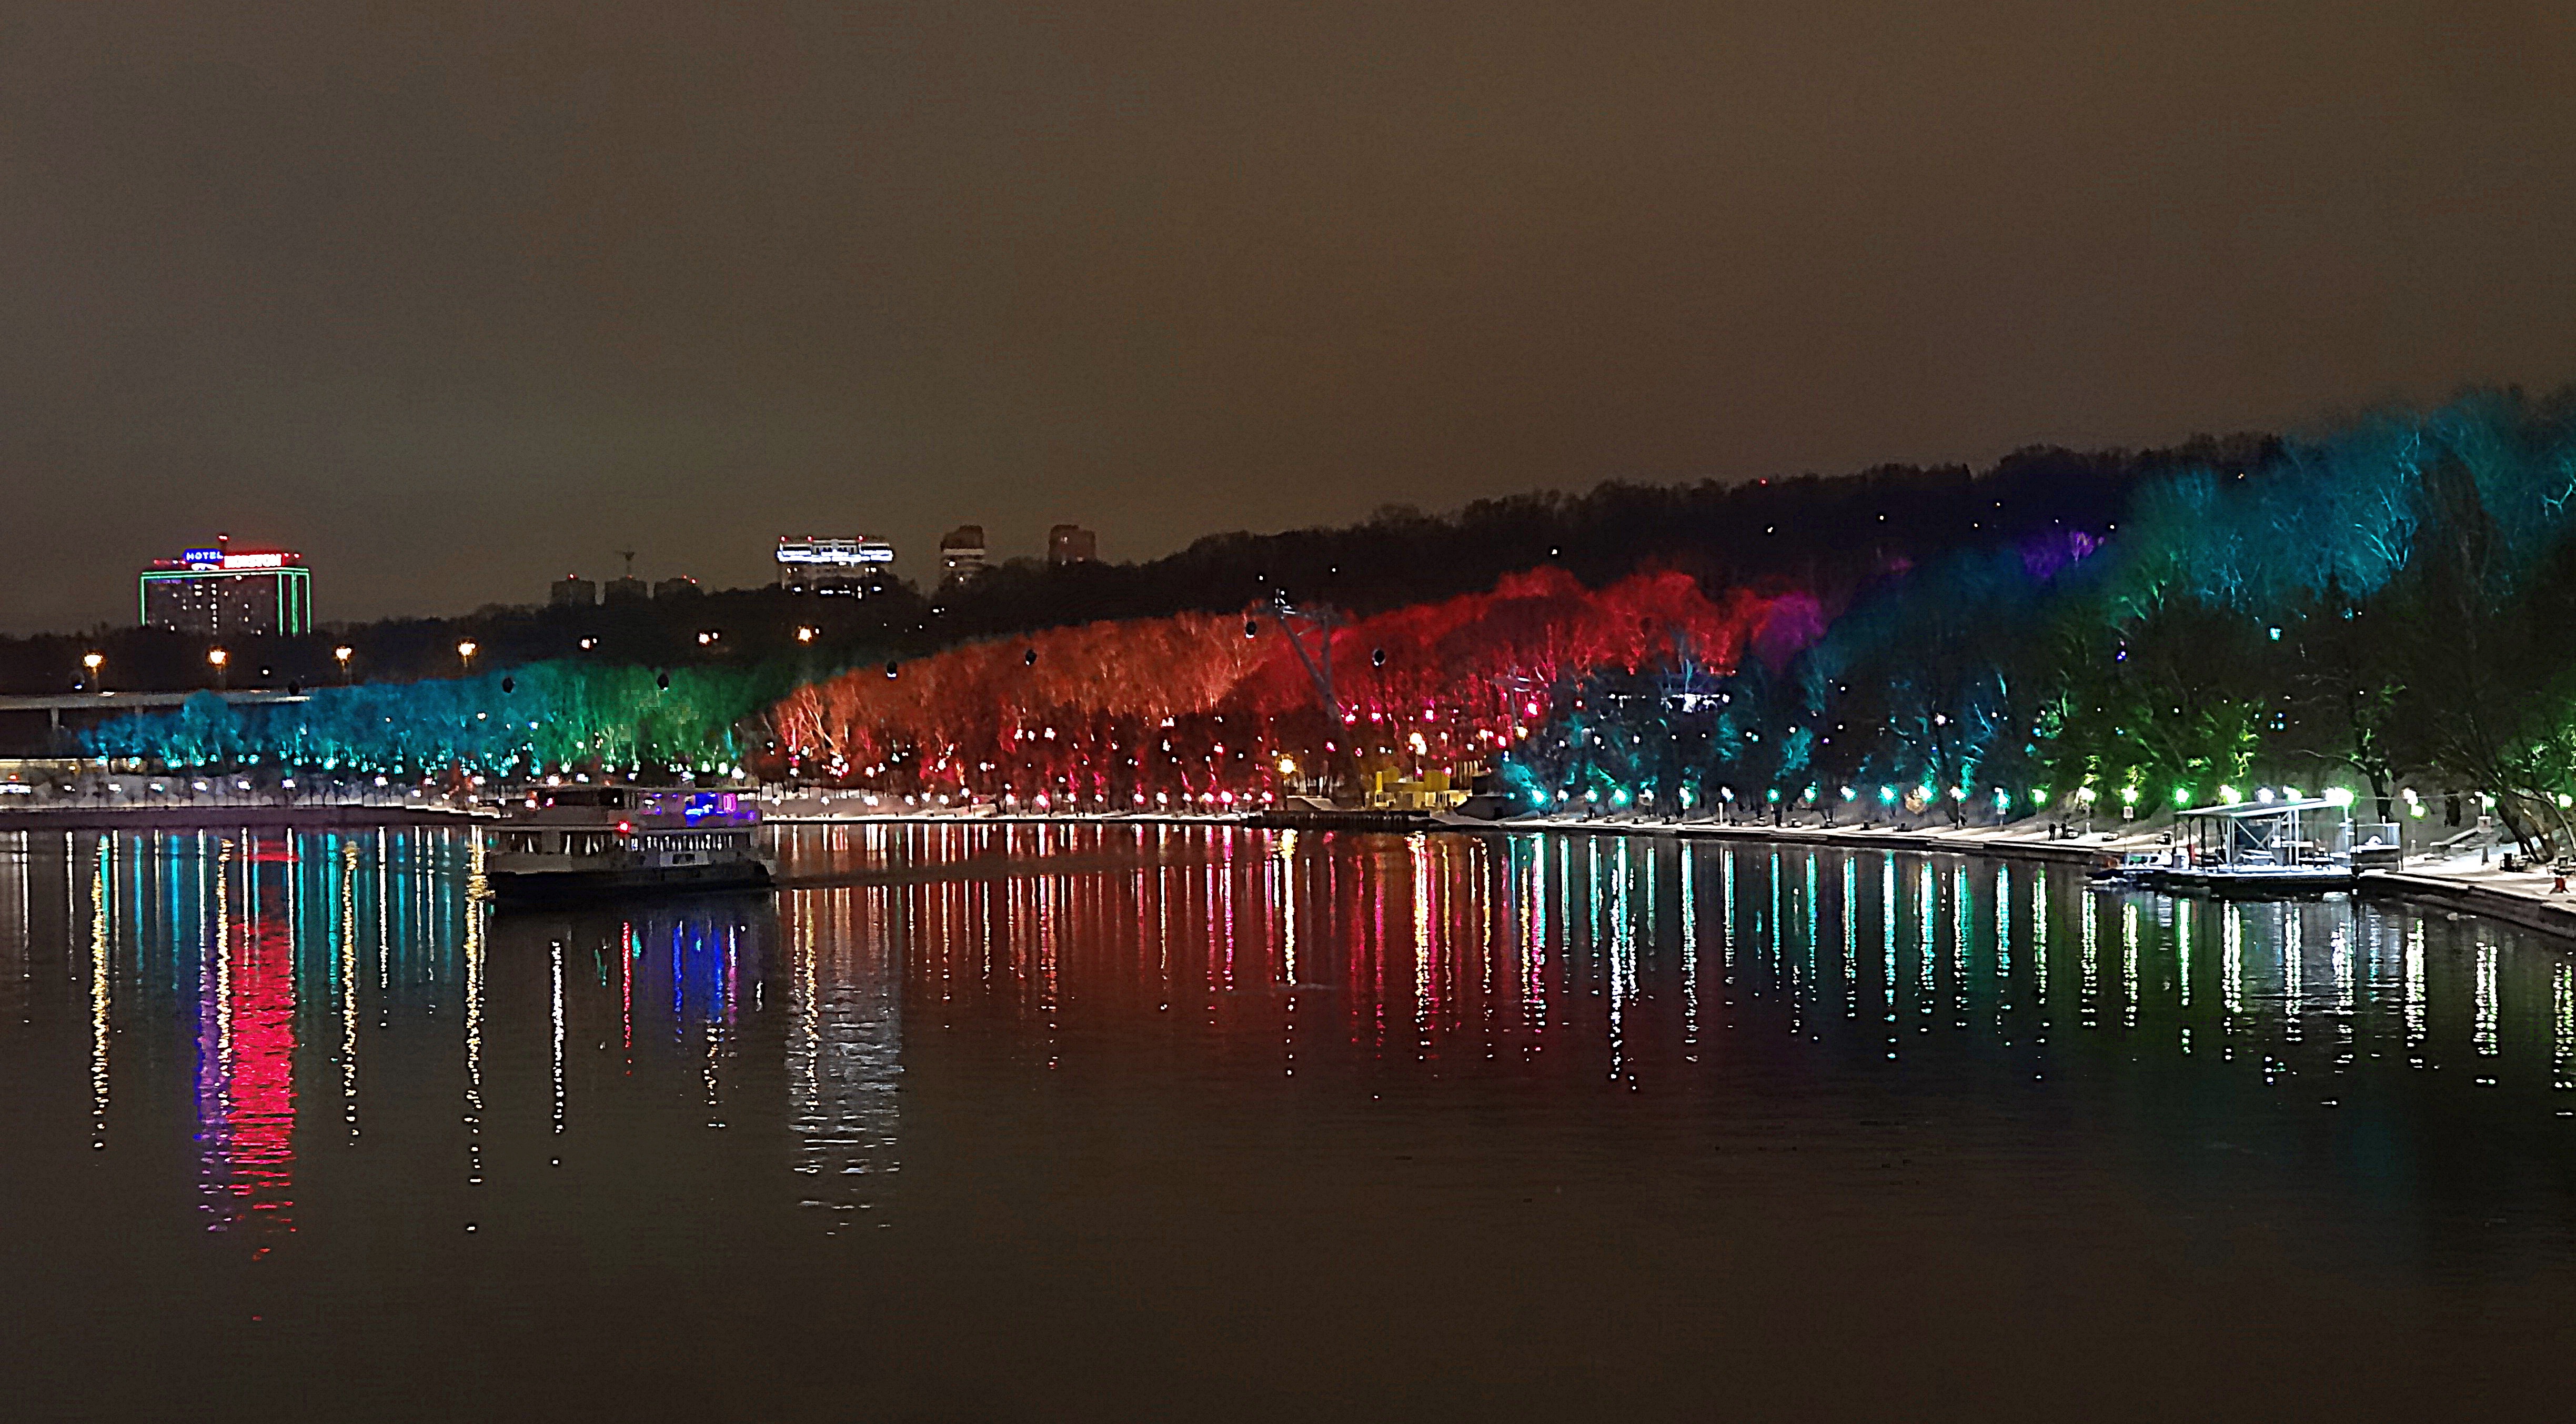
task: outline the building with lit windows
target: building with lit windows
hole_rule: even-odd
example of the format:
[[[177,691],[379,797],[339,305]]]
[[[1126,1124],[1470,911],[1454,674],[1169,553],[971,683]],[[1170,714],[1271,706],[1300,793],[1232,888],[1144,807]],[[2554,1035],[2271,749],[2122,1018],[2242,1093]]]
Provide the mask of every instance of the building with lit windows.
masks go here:
[[[1048,561],[1050,565],[1059,567],[1073,564],[1095,562],[1097,557],[1097,537],[1095,532],[1073,524],[1058,524],[1050,529],[1048,544]]]
[[[987,550],[984,530],[981,525],[968,524],[959,526],[942,537],[939,547],[943,583],[964,582],[982,572],[987,567]]]
[[[890,543],[864,538],[807,538],[799,539],[781,538],[776,554],[780,585],[793,593],[862,596],[880,585],[896,555]]]
[[[187,550],[177,559],[157,559],[138,576],[141,623],[207,637],[267,634],[304,634],[312,629],[309,575],[300,553],[282,550],[235,550],[221,537],[216,547]]]

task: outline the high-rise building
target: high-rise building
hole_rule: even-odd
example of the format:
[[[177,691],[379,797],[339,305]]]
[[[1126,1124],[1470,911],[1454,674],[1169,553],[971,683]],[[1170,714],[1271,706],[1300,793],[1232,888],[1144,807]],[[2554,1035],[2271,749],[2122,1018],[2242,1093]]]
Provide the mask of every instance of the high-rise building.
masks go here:
[[[205,636],[310,632],[312,625],[309,576],[300,553],[282,550],[232,550],[227,537],[219,536],[216,547],[187,550],[178,559],[156,559],[139,577],[140,618],[144,624]]]
[[[802,539],[780,538],[776,554],[780,585],[793,592],[860,597],[879,586],[896,555],[890,543],[864,538],[818,538],[810,536]]]
[[[619,578],[608,581],[603,590],[603,603],[612,604],[642,602],[649,599],[651,593],[650,584],[634,575],[635,550],[619,551],[624,563],[624,571]]]
[[[599,602],[599,591],[596,582],[568,573],[565,577],[554,582],[550,587],[549,605],[556,607],[593,607]]]
[[[966,523],[942,536],[939,547],[943,582],[958,582],[972,577],[983,570],[987,563],[987,549],[983,526]]]
[[[1059,524],[1051,528],[1048,541],[1048,562],[1052,567],[1096,561],[1096,533],[1073,524]]]
[[[656,599],[697,596],[702,592],[696,579],[685,576],[678,576],[657,581],[653,588],[653,594]]]

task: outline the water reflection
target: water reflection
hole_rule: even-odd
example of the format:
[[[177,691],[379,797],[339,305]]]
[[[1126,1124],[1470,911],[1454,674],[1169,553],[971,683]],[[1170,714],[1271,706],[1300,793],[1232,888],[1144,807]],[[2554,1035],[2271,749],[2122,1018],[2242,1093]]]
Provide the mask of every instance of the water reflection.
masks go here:
[[[1802,1041],[1815,1069],[1872,1059],[1920,1085],[1969,1071],[2022,1081],[2178,1072],[2199,1056],[2252,1074],[2248,1082],[2335,1103],[2386,1064],[2462,1065],[2480,1086],[2552,1091],[2568,1077],[2559,955],[2503,927],[2342,900],[2243,905],[2090,890],[2077,870],[2040,865],[1632,838],[1528,835],[1363,837],[1025,825],[854,826],[790,833],[782,848],[791,875],[854,877],[884,902],[869,942],[898,945],[918,999],[899,1015],[914,1025],[1016,1024],[1014,1040],[1044,1068],[1131,1042],[1146,1023],[1196,1041],[1201,1062],[1241,1071],[1254,1044],[1278,1075],[1363,1063],[1433,1075],[1550,1073],[1645,1090],[1699,1076],[1707,1034],[1770,1029]]]
[[[802,1204],[842,1213],[871,1207],[874,1181],[899,1170],[897,1086],[901,1065],[901,980],[895,969],[907,922],[898,899],[882,888],[792,892],[781,897],[780,918],[791,964],[790,1009],[793,1019],[785,1056],[789,1088],[787,1127],[795,1148],[794,1171],[811,1180]]]
[[[11,1013],[0,1033],[0,1062],[28,1066],[16,1090],[40,1110],[49,1027],[76,1002],[83,1020],[89,1148],[156,1155],[135,1133],[168,1131],[167,1093],[186,1094],[197,1211],[208,1230],[267,1252],[298,1231],[314,1154],[336,1145],[360,1165],[321,1174],[343,1184],[380,1172],[390,1180],[389,1207],[436,1199],[478,1230],[499,1164],[523,1165],[525,1130],[541,1123],[551,1167],[586,1130],[632,1135],[634,1118],[687,1111],[691,1128],[776,1127],[781,1086],[801,1171],[849,1176],[892,1172],[900,1027],[893,972],[903,910],[879,890],[642,905],[630,912],[499,920],[478,893],[480,849],[470,833],[396,830],[293,835],[244,829],[231,833],[0,837],[0,991]],[[795,1027],[784,1043],[756,1031],[776,988]],[[453,1196],[415,1174],[423,1151],[452,1163]],[[850,1210],[862,1194],[840,1187],[816,1190],[813,1203]],[[790,946],[785,983],[770,981],[779,941]]]
[[[31,835],[0,841],[0,1053],[12,1066],[87,1059],[80,1096],[90,1150],[112,1155],[169,1126],[164,1103],[187,1101],[196,1211],[208,1230],[275,1251],[335,1189],[483,1227],[495,1211],[536,1211],[556,1172],[587,1172],[585,1210],[613,1210],[660,1175],[747,1169],[764,1201],[836,1231],[893,1214],[917,1072],[969,1094],[1072,1070],[1137,1074],[1176,1091],[1243,1094],[1255,1082],[1373,1096],[1390,1077],[1500,1085],[1541,1104],[1586,1094],[1842,1092],[2021,1104],[2031,1091],[2112,1113],[2151,1097],[2174,1106],[2137,1130],[2181,1140],[2247,1126],[2284,1105],[2368,1116],[2381,1165],[2413,1152],[2426,1181],[2456,1171],[2433,1147],[2473,1123],[2490,1158],[2558,1165],[2563,1094],[2576,1090],[2576,980],[2560,954],[2499,927],[2350,902],[2223,904],[2090,890],[2071,870],[1968,860],[1604,837],[1267,835],[1208,829],[965,824],[790,829],[777,846],[792,888],[777,895],[498,919],[478,895],[473,837],[440,831]],[[30,1070],[20,1091],[42,1096],[59,1077]]]
[[[293,894],[292,857],[282,844],[218,839],[192,857],[211,884],[214,922],[197,962],[197,1101],[202,1195],[214,1231],[249,1226],[263,1233],[292,1231],[297,1003],[295,968],[299,920]],[[99,898],[102,962],[110,912],[104,893]],[[106,884],[114,847],[101,847],[99,883]]]

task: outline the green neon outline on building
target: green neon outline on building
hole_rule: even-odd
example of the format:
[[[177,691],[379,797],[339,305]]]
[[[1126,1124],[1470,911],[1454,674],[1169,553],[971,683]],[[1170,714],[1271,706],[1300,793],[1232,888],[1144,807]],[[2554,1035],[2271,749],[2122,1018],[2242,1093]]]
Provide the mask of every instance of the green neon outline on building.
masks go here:
[[[271,569],[237,570],[192,569],[144,571],[138,577],[138,624],[153,627],[149,606],[150,588],[155,582],[258,578],[276,578],[276,632],[282,635],[300,635],[312,632],[309,579],[309,570],[296,565]]]

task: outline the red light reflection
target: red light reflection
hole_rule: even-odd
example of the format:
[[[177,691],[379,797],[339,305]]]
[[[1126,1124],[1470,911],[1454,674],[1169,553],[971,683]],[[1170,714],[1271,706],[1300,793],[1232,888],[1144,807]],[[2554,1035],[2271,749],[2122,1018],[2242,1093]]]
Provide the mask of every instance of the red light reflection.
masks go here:
[[[201,1184],[212,1231],[292,1232],[295,1017],[294,953],[288,920],[277,906],[262,907],[256,865],[289,862],[286,850],[253,842],[236,863],[231,844],[225,842],[217,864],[215,952],[201,968],[198,1095]],[[245,917],[234,921],[236,894]]]

